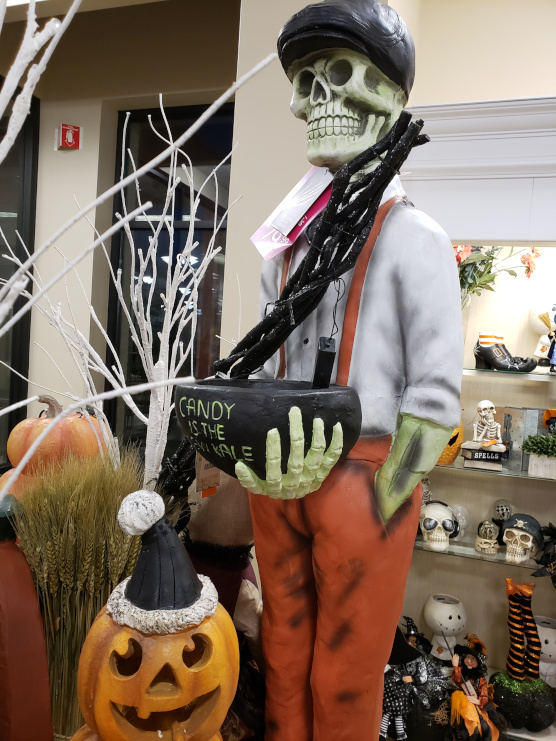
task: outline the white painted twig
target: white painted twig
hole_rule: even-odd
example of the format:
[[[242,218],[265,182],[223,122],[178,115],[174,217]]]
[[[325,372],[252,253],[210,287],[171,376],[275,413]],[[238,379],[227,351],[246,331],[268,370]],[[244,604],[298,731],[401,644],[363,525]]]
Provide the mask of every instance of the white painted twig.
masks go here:
[[[80,411],[87,405],[120,397],[124,393],[132,395],[159,388],[166,386],[176,386],[180,384],[189,382],[195,380],[191,378],[182,378],[180,379],[167,379],[163,381],[146,383],[100,393],[82,400],[69,406],[59,414],[54,417],[28,449],[18,465],[14,470],[14,472],[0,493],[0,497],[7,495],[18,476],[29,461],[39,446],[53,428],[55,426],[66,417],[76,411]]]
[[[124,178],[95,199],[77,213],[35,251],[22,266],[23,270],[29,269],[35,260],[39,257],[67,231],[86,214],[112,197],[117,193],[122,191],[134,181],[136,177],[140,177],[148,172],[168,158],[171,152],[182,147],[202,126],[216,112],[248,81],[278,57],[274,52],[259,63],[237,81],[226,91],[200,116],[198,120],[171,145],[165,150],[135,172]],[[19,279],[12,276],[0,291],[0,302],[8,291],[13,281]]]
[[[0,417],[3,416],[24,406],[26,406],[38,400],[38,395],[36,395],[15,403],[9,406],[0,409]]]

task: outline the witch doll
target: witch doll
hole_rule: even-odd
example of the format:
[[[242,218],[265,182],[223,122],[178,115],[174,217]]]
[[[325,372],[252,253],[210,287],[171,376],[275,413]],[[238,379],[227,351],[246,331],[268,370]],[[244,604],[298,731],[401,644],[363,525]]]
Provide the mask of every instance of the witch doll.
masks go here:
[[[475,636],[469,636],[470,640],[467,646],[457,644],[454,649],[452,680],[458,689],[452,693],[451,704],[451,718],[452,738],[456,741],[478,740],[487,741],[497,741],[500,737],[500,730],[505,727],[505,721],[496,710],[489,698],[488,686],[486,678],[486,654],[484,644]]]

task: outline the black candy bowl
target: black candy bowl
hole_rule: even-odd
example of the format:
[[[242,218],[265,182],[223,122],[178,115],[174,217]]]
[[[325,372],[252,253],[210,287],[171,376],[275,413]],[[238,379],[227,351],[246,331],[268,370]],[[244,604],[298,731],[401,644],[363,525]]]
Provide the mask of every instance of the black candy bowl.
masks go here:
[[[175,404],[178,421],[185,435],[200,454],[210,462],[228,474],[235,476],[235,463],[242,459],[260,478],[265,478],[266,437],[269,430],[277,428],[281,436],[282,472],[286,472],[290,447],[288,411],[295,405],[301,409],[305,439],[305,454],[311,446],[313,419],[317,417],[323,419],[327,446],[331,441],[333,426],[340,421],[343,429],[343,446],[342,457],[346,456],[359,438],[361,426],[361,406],[357,392],[353,388],[333,385],[324,389],[314,389],[310,382],[281,380],[247,380],[207,379],[176,387]]]

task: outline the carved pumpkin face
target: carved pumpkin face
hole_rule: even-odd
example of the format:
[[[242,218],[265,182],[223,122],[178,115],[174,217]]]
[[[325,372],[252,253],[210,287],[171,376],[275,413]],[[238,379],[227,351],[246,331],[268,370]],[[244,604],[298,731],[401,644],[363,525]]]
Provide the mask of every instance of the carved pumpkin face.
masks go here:
[[[79,664],[78,687],[80,705],[87,724],[104,741],[173,741],[182,740],[209,741],[218,731],[234,696],[238,677],[239,657],[236,633],[230,616],[219,604],[215,614],[197,626],[170,635],[146,635],[132,628],[117,625],[103,608],[94,622],[83,647]]]

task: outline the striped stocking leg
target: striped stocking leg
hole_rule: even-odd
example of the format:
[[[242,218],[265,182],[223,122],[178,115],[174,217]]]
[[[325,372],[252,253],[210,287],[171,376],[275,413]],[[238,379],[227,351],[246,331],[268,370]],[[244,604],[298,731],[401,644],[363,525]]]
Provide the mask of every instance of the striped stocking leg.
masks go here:
[[[528,679],[538,679],[539,675],[539,663],[541,651],[541,644],[538,633],[531,606],[532,592],[535,584],[520,585],[523,587],[531,587],[530,593],[525,593],[522,598],[522,619],[527,640],[527,647],[525,659],[525,677]]]
[[[398,741],[402,741],[407,738],[405,729],[404,720],[402,716],[395,716],[395,723],[396,733]]]
[[[390,718],[390,714],[386,713],[385,713],[382,718],[380,726],[380,736],[384,738],[387,738],[388,734],[388,730]]]
[[[514,679],[522,681],[525,676],[525,633],[521,610],[522,604],[522,597],[517,587],[513,585],[513,579],[506,579],[506,591],[509,603],[508,625],[510,637],[510,646],[506,666],[507,674]]]

